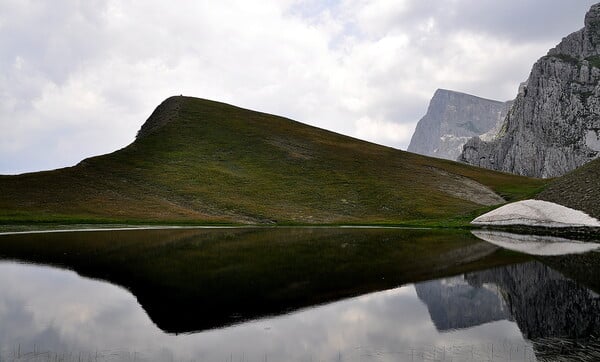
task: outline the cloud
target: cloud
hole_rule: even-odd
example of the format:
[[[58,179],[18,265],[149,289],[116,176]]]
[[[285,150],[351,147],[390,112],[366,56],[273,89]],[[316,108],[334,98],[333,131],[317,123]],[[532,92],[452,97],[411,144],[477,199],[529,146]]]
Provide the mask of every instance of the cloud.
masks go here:
[[[114,360],[130,360],[134,353],[146,360],[276,360],[336,360],[341,356],[346,360],[357,360],[376,355],[378,360],[389,361],[403,360],[413,354],[430,352],[433,346],[448,348],[448,356],[460,359],[464,353],[484,353],[490,344],[499,342],[526,347],[531,355],[531,342],[524,340],[516,322],[500,321],[458,330],[439,332],[432,322],[427,306],[419,298],[414,284],[377,292],[292,312],[288,314],[251,321],[228,327],[181,335],[167,334],[154,325],[132,294],[122,288],[109,283],[80,277],[74,272],[44,266],[2,262],[0,266],[0,282],[4,289],[0,297],[0,352],[10,353],[19,345],[24,355],[35,349],[54,355],[77,355],[80,351],[84,357],[99,352],[101,357],[109,356]],[[461,318],[459,314],[450,314],[451,318]]]
[[[283,116],[345,134],[360,136],[403,149],[411,137],[406,135],[425,112],[429,100],[436,88],[449,88],[503,101],[514,97],[519,82],[526,78],[532,63],[569,32],[582,28],[584,15],[591,2],[530,1],[526,2],[483,2],[472,0],[441,2],[373,0],[264,0],[258,4],[240,0],[187,2],[174,5],[159,1],[54,1],[50,3],[10,0],[0,3],[0,151],[0,173],[15,173],[73,165],[86,156],[110,152],[130,143],[143,122],[162,100],[176,93],[212,99]]]
[[[397,123],[389,121],[375,120],[368,118],[361,118],[355,122],[355,136],[358,138],[381,144],[399,144],[409,142],[416,124],[409,124]]]

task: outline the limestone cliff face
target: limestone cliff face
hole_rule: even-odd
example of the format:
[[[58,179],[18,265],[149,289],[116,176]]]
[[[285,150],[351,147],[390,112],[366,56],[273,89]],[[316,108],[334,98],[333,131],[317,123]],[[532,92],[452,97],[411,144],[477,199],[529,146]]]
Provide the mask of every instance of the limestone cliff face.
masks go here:
[[[520,87],[519,92],[496,138],[487,142],[477,138],[468,140],[458,160],[478,166],[528,176],[543,177],[553,177],[562,175],[600,156],[600,4],[595,4],[586,15],[584,28],[568,36],[535,63],[527,81]]]
[[[461,153],[464,144],[472,137],[483,135],[497,127],[501,124],[508,109],[509,102],[502,102],[486,99],[463,93],[448,90],[438,89],[431,100],[426,114],[418,123],[407,151],[429,156],[447,159],[456,160]]]

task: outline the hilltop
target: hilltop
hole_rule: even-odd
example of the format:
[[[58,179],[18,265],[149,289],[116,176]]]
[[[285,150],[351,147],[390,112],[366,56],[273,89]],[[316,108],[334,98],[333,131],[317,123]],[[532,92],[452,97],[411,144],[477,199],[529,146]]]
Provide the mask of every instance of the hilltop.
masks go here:
[[[70,168],[12,176],[0,176],[0,223],[51,222],[251,223],[255,224],[292,223],[399,223],[426,222],[455,219],[467,221],[491,205],[532,196],[545,181],[512,175],[414,154],[341,135],[284,118],[203,99],[179,96],[166,99],[151,115],[132,144],[111,154],[89,158]]]

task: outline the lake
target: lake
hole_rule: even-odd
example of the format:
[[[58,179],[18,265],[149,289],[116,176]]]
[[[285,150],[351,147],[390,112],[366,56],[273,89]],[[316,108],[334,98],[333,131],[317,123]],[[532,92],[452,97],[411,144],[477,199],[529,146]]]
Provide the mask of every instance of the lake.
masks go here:
[[[567,255],[529,255],[489,243],[466,231],[454,231],[378,228],[209,228],[43,233],[0,235],[0,361],[23,361],[540,361],[563,360],[593,361],[600,359],[600,280],[600,253],[596,250]],[[511,237],[499,233],[500,241]]]

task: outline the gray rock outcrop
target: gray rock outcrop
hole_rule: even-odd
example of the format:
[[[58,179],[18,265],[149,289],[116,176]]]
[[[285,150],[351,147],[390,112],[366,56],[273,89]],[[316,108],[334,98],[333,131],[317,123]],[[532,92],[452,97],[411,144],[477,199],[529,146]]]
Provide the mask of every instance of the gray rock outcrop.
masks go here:
[[[592,6],[586,15],[584,28],[568,36],[535,63],[527,81],[520,87],[519,92],[496,138],[490,141],[473,138],[466,143],[459,160],[476,166],[528,176],[541,177],[551,177],[560,176],[598,157],[600,153],[600,3]]]
[[[510,102],[502,102],[486,99],[463,93],[442,89],[438,89],[431,100],[426,114],[418,123],[407,150],[411,152],[434,157],[455,160],[460,156],[464,145],[470,138],[483,135],[492,132],[501,125],[509,107]]]

